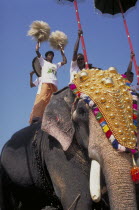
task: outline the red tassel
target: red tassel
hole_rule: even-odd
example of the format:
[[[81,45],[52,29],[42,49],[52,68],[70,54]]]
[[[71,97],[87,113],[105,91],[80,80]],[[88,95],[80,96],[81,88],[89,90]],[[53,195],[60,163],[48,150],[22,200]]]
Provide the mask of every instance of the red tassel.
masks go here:
[[[131,172],[132,179],[137,185],[139,182],[139,167],[135,166],[131,169],[130,173]]]
[[[139,167],[136,166],[136,162],[135,161],[133,153],[132,155],[133,167],[130,172],[131,174],[132,180],[136,183],[134,184],[138,184],[139,182]]]

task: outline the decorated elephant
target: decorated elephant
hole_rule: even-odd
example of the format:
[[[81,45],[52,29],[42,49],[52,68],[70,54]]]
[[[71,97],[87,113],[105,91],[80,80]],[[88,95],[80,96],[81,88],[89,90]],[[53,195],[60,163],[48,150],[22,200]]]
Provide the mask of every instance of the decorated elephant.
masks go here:
[[[106,182],[111,209],[137,209],[137,202],[134,183],[132,181],[130,174],[130,169],[132,165],[131,153],[122,153],[114,149],[106,137],[94,115],[92,112],[92,108],[96,109],[96,104],[78,90],[83,87],[81,82],[79,89],[77,82],[76,88],[71,86],[72,92],[69,88],[65,88],[53,95],[50,102],[46,108],[43,118],[42,124],[40,130],[40,123],[37,123],[22,130],[13,135],[11,139],[4,147],[1,154],[1,190],[2,194],[1,199],[2,210],[22,209],[26,210],[31,209],[38,210],[47,206],[54,206],[49,208],[82,210],[99,209],[108,209],[107,203],[96,206],[92,203],[91,198],[95,201],[99,202],[101,192],[99,182],[99,163],[100,163]],[[88,72],[78,76],[76,81],[86,82],[88,78]],[[89,174],[91,170],[90,183],[91,187],[89,192]],[[101,102],[105,103],[105,98],[101,97]],[[105,82],[110,86],[112,80]],[[85,83],[86,90],[90,84]],[[99,95],[100,91],[96,90],[95,94]],[[120,146],[123,150],[127,148]],[[89,159],[93,160],[92,164]],[[93,88],[91,86],[91,94]],[[90,171],[90,163],[92,167]],[[91,82],[93,83],[93,77]]]
[[[90,183],[90,190],[92,199],[97,202],[100,200],[101,193],[100,184],[100,164],[105,178],[109,197],[110,207],[112,209],[135,209],[139,208],[139,197],[136,197],[136,193],[138,186],[132,181],[131,176],[137,183],[139,180],[139,169],[135,164],[134,158],[132,163],[132,159],[133,155],[137,154],[137,140],[136,136],[137,128],[136,129],[137,121],[137,112],[136,108],[137,100],[136,94],[131,91],[129,86],[126,85],[123,76],[119,75],[113,67],[105,71],[97,70],[85,70],[75,76],[74,83],[70,85],[70,89],[77,96],[72,106],[72,118],[65,122],[61,117],[66,110],[63,108],[60,113],[56,111],[56,107],[61,105],[57,97],[57,103],[53,104],[53,99],[45,110],[42,126],[42,129],[46,131],[56,138],[60,143],[66,152],[71,145],[74,134],[74,128],[71,122],[83,124],[83,126],[79,128],[80,130],[84,129],[84,118],[89,117],[89,138],[78,138],[80,145],[88,150],[89,157],[93,160],[91,164]],[[69,99],[68,94],[64,96],[65,103],[69,103]],[[86,109],[83,105],[84,101],[86,104]],[[59,120],[59,124],[57,123],[55,119]]]
[[[103,208],[108,209],[104,201],[97,204],[93,203],[90,195],[89,186],[90,164],[91,162],[88,156],[88,149],[87,151],[89,133],[88,124],[88,114],[85,102],[81,103],[78,107],[79,111],[78,121],[73,122],[71,114],[76,105],[75,100],[75,96],[68,87],[66,87],[52,96],[51,102],[47,108],[46,111],[51,122],[55,122],[50,130],[50,134],[41,130],[41,122],[35,123],[15,133],[11,138],[4,146],[1,153],[0,188],[0,200],[1,210],[9,210],[18,209],[25,210],[56,209],[82,210],[99,209]],[[65,138],[64,149],[61,146],[63,140]],[[58,136],[58,140],[53,136],[54,132]]]

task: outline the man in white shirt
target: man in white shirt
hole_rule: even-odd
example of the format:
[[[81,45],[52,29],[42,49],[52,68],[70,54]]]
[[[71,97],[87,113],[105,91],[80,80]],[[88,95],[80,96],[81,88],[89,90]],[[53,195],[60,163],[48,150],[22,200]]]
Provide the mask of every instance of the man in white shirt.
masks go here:
[[[85,69],[85,64],[84,55],[80,53],[78,53],[79,46],[80,40],[81,35],[82,37],[83,32],[82,30],[78,30],[78,35],[74,48],[73,57],[71,62],[70,71],[70,83],[72,83],[72,81],[74,78],[74,74],[78,73],[79,72],[83,69]],[[90,69],[95,68],[97,67],[93,67],[92,64],[88,64],[89,68]],[[98,69],[100,69],[99,67]]]
[[[53,64],[52,62],[54,57],[54,53],[53,51],[49,51],[45,53],[45,60],[42,56],[39,51],[39,45],[37,42],[36,47],[36,53],[38,57],[42,69],[41,72],[41,85],[40,92],[41,93],[37,94],[32,112],[30,116],[30,124],[33,123],[33,119],[41,119],[43,115],[46,105],[48,104],[52,94],[57,91],[57,76],[56,76],[58,68],[59,68],[68,62],[67,61],[62,46],[60,46],[61,50],[60,49],[61,53],[63,60],[63,61],[56,64]]]
[[[74,78],[74,74],[78,73],[78,72],[84,68],[85,68],[85,64],[84,55],[80,53],[78,54],[79,45],[80,41],[80,38],[83,33],[82,30],[78,30],[78,35],[74,48],[73,57],[71,62],[70,71],[70,84]]]

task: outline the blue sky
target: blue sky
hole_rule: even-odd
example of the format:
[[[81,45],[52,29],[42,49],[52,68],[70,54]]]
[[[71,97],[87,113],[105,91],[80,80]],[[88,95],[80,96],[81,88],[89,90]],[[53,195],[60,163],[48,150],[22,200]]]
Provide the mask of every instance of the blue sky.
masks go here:
[[[51,28],[51,32],[58,30],[63,31],[68,37],[68,44],[65,49],[65,53],[67,57],[68,63],[59,70],[58,75],[58,88],[60,89],[68,85],[69,79],[69,68],[72,57],[73,49],[77,36],[77,25],[74,7],[72,3],[67,5],[60,5],[54,0],[11,0],[0,0],[0,26],[1,30],[0,37],[0,56],[1,60],[0,65],[1,80],[0,85],[1,92],[0,113],[1,118],[0,133],[0,150],[5,142],[17,131],[24,127],[29,126],[28,122],[36,94],[37,88],[30,88],[29,83],[29,74],[32,69],[32,61],[35,56],[35,41],[26,35],[29,28],[29,26],[33,21],[40,20],[47,22]],[[126,71],[130,57],[130,52],[128,42],[124,28],[122,18],[120,14],[114,16],[98,14],[98,13],[94,7],[93,0],[86,0],[83,2],[78,4],[81,22],[84,33],[84,36],[89,63],[93,63],[93,65],[106,69],[113,65],[118,69],[119,73],[123,73]],[[137,63],[139,66],[139,1],[135,7],[129,10],[125,15],[128,25],[136,57]],[[43,56],[47,50],[52,50],[47,42],[46,42],[41,45],[40,51]],[[61,61],[61,56],[60,52],[54,50],[55,54],[54,63]],[[135,76],[133,84],[137,84],[136,76]],[[81,46],[79,52],[82,52]],[[133,68],[133,72],[135,72],[134,67]]]

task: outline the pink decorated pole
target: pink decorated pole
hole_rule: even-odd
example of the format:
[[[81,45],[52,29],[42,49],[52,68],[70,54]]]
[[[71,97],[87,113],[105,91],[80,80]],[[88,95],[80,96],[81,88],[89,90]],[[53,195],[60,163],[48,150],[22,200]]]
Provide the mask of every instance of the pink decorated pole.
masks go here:
[[[85,68],[88,69],[89,69],[88,62],[88,60],[86,50],[84,39],[83,35],[81,35],[81,36],[80,40],[81,38],[82,48],[83,52],[85,61]],[[75,8],[77,21],[78,25],[78,29],[82,30],[81,24],[80,21],[80,16],[79,15],[77,2],[78,1],[74,0],[74,6]]]
[[[129,45],[131,52],[135,53],[134,52],[134,51],[132,43],[129,32],[126,20],[124,16],[124,14],[121,2],[120,1],[120,0],[119,1],[119,5],[121,10],[122,15],[125,28],[126,33],[128,40]],[[137,65],[135,55],[133,58],[133,61],[136,73],[137,77],[137,80],[139,84],[139,73],[138,66]]]

